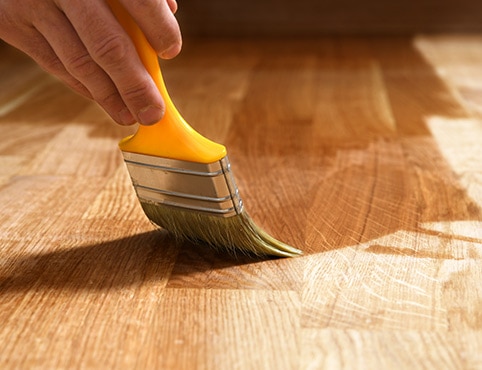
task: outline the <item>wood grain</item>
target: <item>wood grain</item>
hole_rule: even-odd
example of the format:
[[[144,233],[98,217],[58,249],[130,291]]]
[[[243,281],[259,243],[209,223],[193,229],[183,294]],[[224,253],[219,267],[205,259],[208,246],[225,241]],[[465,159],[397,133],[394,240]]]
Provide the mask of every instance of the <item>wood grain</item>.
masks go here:
[[[256,260],[241,256],[235,257],[190,243],[176,244],[165,232],[156,230],[142,214],[116,143],[134,129],[116,126],[95,104],[75,95],[21,54],[3,44],[0,50],[0,170],[0,368],[5,369],[472,369],[482,368],[482,120],[482,36],[439,35],[410,37],[330,37],[293,40],[269,39],[190,40],[179,57],[162,65],[172,97],[187,120],[207,136],[226,144],[245,205],[254,220],[275,236],[306,251],[303,258]]]

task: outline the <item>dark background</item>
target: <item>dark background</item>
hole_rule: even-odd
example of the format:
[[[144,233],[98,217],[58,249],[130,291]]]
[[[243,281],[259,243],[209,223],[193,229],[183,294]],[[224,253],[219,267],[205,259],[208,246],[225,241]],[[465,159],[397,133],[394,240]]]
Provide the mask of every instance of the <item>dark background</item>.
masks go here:
[[[451,32],[482,32],[482,0],[302,0],[178,0],[179,8],[178,15],[184,35],[210,36],[314,36],[332,34],[359,34],[364,35],[375,34],[396,35],[416,33]]]

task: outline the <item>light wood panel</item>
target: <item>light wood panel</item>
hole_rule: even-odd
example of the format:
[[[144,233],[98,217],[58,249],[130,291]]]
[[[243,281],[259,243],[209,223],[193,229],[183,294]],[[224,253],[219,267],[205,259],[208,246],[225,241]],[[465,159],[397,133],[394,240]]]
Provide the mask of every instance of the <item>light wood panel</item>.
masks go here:
[[[303,257],[292,259],[254,260],[240,255],[236,258],[191,243],[177,245],[164,232],[155,230],[141,212],[117,147],[118,140],[133,130],[114,125],[96,105],[76,96],[18,52],[2,46],[0,62],[0,205],[0,369],[101,369],[112,368],[169,369],[474,369],[482,367],[482,261],[482,68],[482,36],[440,35],[409,38],[328,38],[291,40],[188,40],[180,57],[163,64],[167,84],[181,112],[199,131],[226,144],[247,209],[256,222],[281,239],[306,251]]]

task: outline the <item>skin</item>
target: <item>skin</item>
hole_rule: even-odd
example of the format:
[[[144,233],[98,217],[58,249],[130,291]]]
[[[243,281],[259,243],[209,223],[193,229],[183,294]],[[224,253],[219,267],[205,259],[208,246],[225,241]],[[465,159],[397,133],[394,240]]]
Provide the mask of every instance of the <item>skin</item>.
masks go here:
[[[56,76],[78,93],[97,102],[118,124],[127,125],[137,122],[147,125],[155,123],[163,117],[165,107],[163,100],[151,78],[141,62],[129,37],[115,18],[104,0],[0,0],[0,38],[29,55],[46,71]],[[119,0],[131,14],[161,58],[170,60],[180,52],[182,44],[180,29],[174,14],[178,8],[175,0]]]

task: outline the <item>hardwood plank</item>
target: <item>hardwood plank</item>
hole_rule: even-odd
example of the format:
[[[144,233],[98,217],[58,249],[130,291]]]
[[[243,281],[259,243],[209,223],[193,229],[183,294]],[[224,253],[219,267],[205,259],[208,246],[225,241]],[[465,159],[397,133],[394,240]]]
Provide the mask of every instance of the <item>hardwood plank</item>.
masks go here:
[[[362,369],[367,368],[382,369],[386,368],[409,369],[428,369],[441,366],[446,369],[475,368],[480,367],[480,356],[475,355],[473,343],[480,342],[479,333],[469,332],[465,341],[456,335],[426,332],[418,332],[412,331],[400,332],[380,331],[373,333],[364,331],[328,329],[321,331],[308,329],[303,331],[303,358],[302,368],[311,369],[321,368],[340,369],[345,368]],[[444,348],[443,352],[439,348]]]
[[[38,253],[39,245],[32,244],[23,254],[21,258],[7,260],[1,271],[0,288],[2,295],[0,315],[3,325],[0,335],[2,354],[0,358],[3,368],[34,368],[38,367],[63,368],[131,367],[136,365],[141,354],[156,353],[156,348],[146,347],[145,343],[154,329],[150,323],[158,314],[157,306],[162,298],[165,284],[172,268],[177,250],[172,244],[164,244],[164,248],[159,248],[159,232],[149,232],[122,239],[83,245],[75,241],[68,244],[51,243],[45,252]],[[10,245],[11,251],[17,251],[23,242],[19,241]],[[26,349],[20,351],[19,344]]]
[[[438,280],[439,264],[438,259],[431,258],[418,251],[411,253],[409,243],[415,239],[400,234],[396,236],[401,240],[398,245],[390,246],[373,244],[364,249],[350,247],[326,253],[322,256],[312,255],[307,272],[303,300],[302,326],[308,328],[329,328],[404,331],[408,330],[431,331],[448,331],[449,325],[445,303],[434,299],[432,294],[441,288]],[[399,244],[408,245],[408,251],[401,249]],[[410,264],[401,263],[410,259]],[[328,281],[325,276],[332,276]],[[320,290],[326,294],[320,295]]]
[[[141,367],[188,369],[237,368],[253,369],[266,368],[289,369],[298,367],[297,353],[299,349],[298,337],[292,334],[298,331],[299,323],[297,319],[299,308],[298,296],[291,292],[215,289],[167,289],[158,314],[152,324],[154,330],[150,331],[151,336],[148,345],[154,348],[164,348],[164,356],[158,356],[153,352],[145,352],[144,362],[140,363]],[[263,330],[256,324],[263,322]],[[191,302],[194,306],[188,305],[184,302]],[[178,320],[179,314],[184,320]]]
[[[0,155],[0,167],[2,168],[2,172],[0,175],[0,187],[6,182],[10,181],[11,177],[18,173],[23,164],[26,160],[25,156],[19,155],[9,155],[11,156],[4,155]]]
[[[179,253],[176,263],[166,288],[213,289],[263,290],[291,290],[297,292],[301,292],[303,281],[302,271],[303,261],[299,259],[285,260],[287,259],[265,261],[261,263],[253,261],[251,257],[243,256],[232,256],[210,250],[202,246],[188,244],[183,246]]]
[[[28,240],[32,238],[37,238],[41,235],[45,237],[62,235],[62,230],[65,230],[65,223],[66,219],[73,221],[78,219],[84,212],[95,195],[101,189],[101,184],[88,180],[55,177],[55,176],[25,176],[16,177],[3,188],[1,193],[2,213],[0,217],[0,238],[15,240]]]
[[[22,55],[0,46],[0,169],[0,368],[5,369],[30,368],[83,369],[128,368],[157,369],[238,369],[475,368],[482,366],[481,347],[482,166],[480,105],[482,50],[479,36],[451,35],[409,37],[333,37],[302,39],[188,39],[183,54],[162,66],[172,97],[187,120],[202,133],[225,144],[247,209],[255,221],[276,237],[303,249],[306,255],[296,259],[252,259],[210,250],[201,245],[175,242],[163,231],[156,230],[142,213],[116,142],[134,129],[116,126],[96,105],[70,92]]]
[[[82,220],[96,220],[100,222],[107,220],[115,220],[119,221],[132,220],[137,220],[145,218],[145,216],[134,192],[130,178],[124,165],[120,165],[115,172],[95,198],[89,207],[82,216]]]
[[[380,66],[368,58],[352,58],[343,65],[337,62],[335,66],[324,59],[320,66],[322,71],[319,75],[317,97],[317,104],[315,110],[316,133],[319,139],[333,143],[347,141],[355,137],[359,140],[364,138],[368,140],[381,136],[392,136],[396,128],[395,122],[388,99]],[[365,124],[356,124],[363,121]]]

